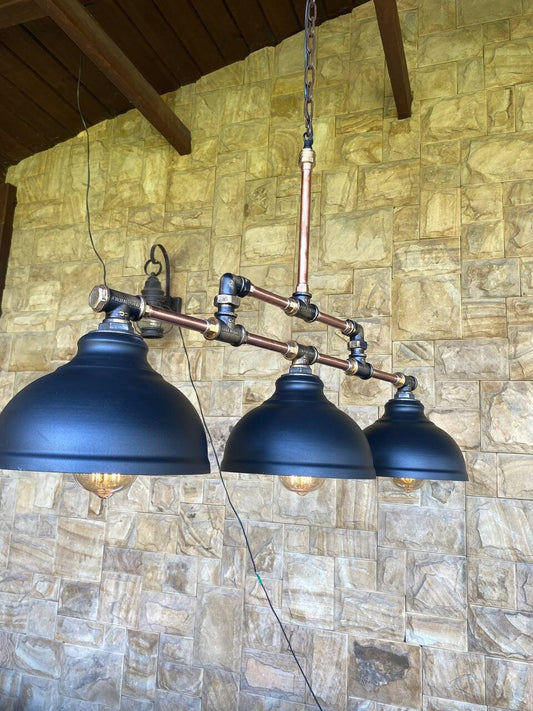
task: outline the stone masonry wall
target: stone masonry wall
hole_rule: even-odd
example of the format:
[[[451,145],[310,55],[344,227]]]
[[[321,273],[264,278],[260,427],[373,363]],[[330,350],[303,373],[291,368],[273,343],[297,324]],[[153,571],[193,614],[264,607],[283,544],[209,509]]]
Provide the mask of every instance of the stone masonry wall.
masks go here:
[[[466,454],[469,484],[429,482],[410,495],[386,482],[332,482],[304,499],[285,491],[276,478],[227,475],[229,489],[246,524],[259,569],[325,710],[343,711],[530,711],[533,707],[533,230],[533,0],[398,0],[414,93],[413,118],[396,120],[372,3],[320,28],[315,128],[318,165],[314,177],[310,282],[316,301],[328,312],[361,320],[368,334],[370,362],[386,369],[405,369],[419,377],[421,396],[432,418],[455,437]],[[216,476],[140,479],[104,506],[65,475],[4,472],[0,479],[0,708],[46,710],[311,711],[314,707],[253,576],[241,536]],[[226,270],[244,274],[260,285],[288,295],[293,290],[302,120],[302,36],[297,36],[211,75],[166,98],[193,131],[193,154],[180,158],[135,111],[91,129],[92,211],[94,237],[107,263],[111,286],[138,292],[150,244],[160,240],[169,250],[174,271],[173,292],[182,295],[188,313],[210,315],[219,275]],[[18,187],[18,207],[0,330],[0,402],[5,403],[19,388],[72,357],[78,337],[97,324],[85,301],[102,273],[90,250],[84,217],[85,143],[83,135],[11,168],[7,179]],[[219,448],[235,420],[270,394],[286,363],[276,355],[209,343],[187,333],[195,379]],[[275,309],[244,301],[240,318],[249,328],[280,340],[295,336],[343,357],[344,339],[322,327],[295,324]],[[319,367],[329,397],[365,426],[375,420],[392,391],[384,383],[363,383]],[[177,333],[150,347],[153,366],[193,398]]]

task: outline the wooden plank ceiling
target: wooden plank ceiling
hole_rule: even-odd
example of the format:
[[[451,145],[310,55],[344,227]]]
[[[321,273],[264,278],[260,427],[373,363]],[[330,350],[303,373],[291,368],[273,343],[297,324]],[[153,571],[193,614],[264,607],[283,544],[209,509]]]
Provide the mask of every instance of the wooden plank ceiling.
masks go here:
[[[242,59],[255,50],[278,43],[303,29],[305,0],[80,0],[82,5],[158,94],[169,92],[221,67]],[[74,42],[80,43],[53,14],[53,6],[62,4],[53,0],[0,0],[0,177],[8,166],[77,134],[82,129],[76,103],[76,88],[81,52]],[[82,75],[82,104],[87,123],[91,125],[129,110],[134,99],[129,98],[91,61],[84,57]],[[322,22],[348,12],[369,0],[317,0],[318,20]],[[90,56],[87,45],[83,51]]]

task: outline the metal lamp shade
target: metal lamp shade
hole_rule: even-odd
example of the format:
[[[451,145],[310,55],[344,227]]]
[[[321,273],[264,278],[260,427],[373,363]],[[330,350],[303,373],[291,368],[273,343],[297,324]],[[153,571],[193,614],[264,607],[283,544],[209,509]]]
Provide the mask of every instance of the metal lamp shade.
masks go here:
[[[112,472],[133,475],[166,475],[206,473],[210,471],[205,434],[200,420],[194,408],[187,398],[152,369],[147,360],[147,346],[140,337],[132,334],[101,330],[89,333],[80,339],[77,354],[72,361],[30,384],[12,399],[0,414],[0,469],[71,472],[75,473]]]
[[[457,444],[452,437],[434,424],[425,416],[422,403],[414,397],[403,399],[397,398],[387,401],[384,415],[372,425],[366,428],[364,432],[370,444],[377,476],[399,478],[462,481],[468,480],[464,458]]]
[[[287,476],[354,479],[367,479],[375,477],[370,448],[359,426],[348,416],[328,401],[324,394],[322,381],[314,375],[289,373],[278,379],[273,396],[243,417],[232,430],[228,438],[222,463],[222,469],[227,471]]]

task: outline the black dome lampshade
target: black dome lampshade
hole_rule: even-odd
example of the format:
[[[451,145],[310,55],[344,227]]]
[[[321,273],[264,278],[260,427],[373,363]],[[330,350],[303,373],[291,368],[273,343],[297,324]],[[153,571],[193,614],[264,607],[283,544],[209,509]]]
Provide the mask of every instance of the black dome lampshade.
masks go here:
[[[11,400],[0,414],[0,469],[71,472],[77,474],[100,472],[119,473],[123,475],[169,475],[206,473],[210,471],[204,429],[194,408],[187,398],[152,369],[147,360],[147,347],[142,338],[129,332],[99,330],[83,336],[78,343],[78,352],[72,361],[27,386]]]
[[[225,471],[297,477],[308,477],[354,479],[367,479],[376,478],[369,445],[360,428],[351,418],[332,404],[324,395],[322,381],[307,368],[292,367],[290,372],[277,380],[274,394],[260,406],[247,413],[234,427],[228,438],[221,467]]]
[[[387,402],[384,415],[364,431],[371,448],[377,476],[408,480],[422,479],[460,481],[468,481],[464,457],[453,438],[429,420],[424,414],[424,406],[412,394],[399,392],[395,397]]]

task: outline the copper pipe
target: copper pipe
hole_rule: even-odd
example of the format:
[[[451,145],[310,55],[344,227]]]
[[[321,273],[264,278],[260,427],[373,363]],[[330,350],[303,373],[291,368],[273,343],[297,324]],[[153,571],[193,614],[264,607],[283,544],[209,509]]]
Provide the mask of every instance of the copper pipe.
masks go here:
[[[347,320],[340,319],[324,313],[320,312],[316,320],[334,328],[340,329],[344,334],[347,329],[348,325]]]
[[[350,368],[350,364],[348,360],[344,360],[336,357],[324,354],[319,354],[316,362],[328,366],[346,371]]]
[[[249,295],[263,302],[285,309],[288,305],[289,299],[251,284],[250,286]]]
[[[161,321],[174,324],[198,332],[205,332],[209,325],[209,321],[185,314],[180,313],[176,313],[168,309],[151,306],[147,304],[145,310],[145,316],[154,318]]]
[[[264,349],[280,353],[280,354],[284,355],[290,351],[290,344],[287,342],[282,342],[271,339],[252,333],[247,333],[245,343]]]
[[[301,152],[300,156],[301,178],[300,211],[300,223],[298,257],[298,271],[296,291],[302,293],[309,293],[308,278],[309,246],[310,221],[311,205],[311,189],[312,171],[315,161],[315,154],[312,148],[304,148]]]
[[[403,375],[398,373],[393,374],[386,372],[378,370],[374,370],[371,377],[375,379],[388,382],[394,385],[400,385],[401,387]]]

